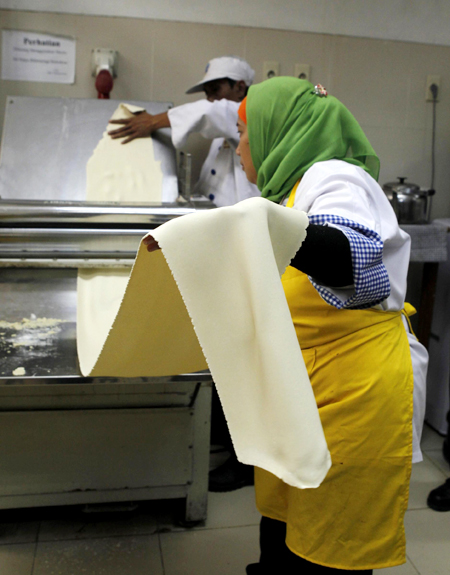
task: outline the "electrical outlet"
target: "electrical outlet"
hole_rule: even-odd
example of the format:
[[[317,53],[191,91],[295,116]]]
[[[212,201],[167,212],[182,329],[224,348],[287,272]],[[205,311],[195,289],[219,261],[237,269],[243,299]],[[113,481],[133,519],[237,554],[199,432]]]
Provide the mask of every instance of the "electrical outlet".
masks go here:
[[[267,61],[263,63],[263,80],[269,79],[273,77],[279,76],[279,63],[274,61]]]
[[[439,101],[440,87],[440,83],[441,77],[438,75],[428,75],[427,77],[426,90],[426,101],[434,101],[434,98],[432,93],[430,89],[431,85],[435,84],[438,88],[438,91],[436,101]]]
[[[298,78],[310,81],[310,65],[304,64],[295,64],[294,69],[294,76]]]
[[[92,49],[91,56],[91,70],[93,78],[98,74],[101,69],[106,69],[110,70],[113,77],[115,78],[117,77],[118,55],[118,51],[111,49],[100,48]]]

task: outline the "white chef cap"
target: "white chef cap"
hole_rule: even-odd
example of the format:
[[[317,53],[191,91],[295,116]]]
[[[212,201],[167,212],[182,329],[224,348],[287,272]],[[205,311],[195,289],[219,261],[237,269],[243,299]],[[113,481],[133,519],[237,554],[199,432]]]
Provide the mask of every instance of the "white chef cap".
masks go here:
[[[205,70],[205,74],[202,80],[185,92],[189,94],[203,91],[203,85],[208,82],[219,79],[226,78],[237,81],[243,80],[247,86],[247,87],[251,85],[254,79],[255,72],[246,61],[241,58],[234,56],[228,56],[211,59],[208,63]]]

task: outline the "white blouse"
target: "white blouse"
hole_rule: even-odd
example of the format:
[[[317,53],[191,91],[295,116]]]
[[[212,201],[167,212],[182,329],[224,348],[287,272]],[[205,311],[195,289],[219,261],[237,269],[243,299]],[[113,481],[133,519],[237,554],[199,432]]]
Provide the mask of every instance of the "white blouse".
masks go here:
[[[404,306],[410,250],[410,237],[399,226],[393,210],[386,196],[376,181],[361,168],[340,160],[330,160],[314,164],[303,176],[297,189],[293,208],[307,212],[311,223],[334,226],[342,231],[348,239],[351,247],[353,270],[358,269],[360,273],[354,275],[355,285],[339,290],[320,285],[311,278],[313,285],[327,302],[336,307],[372,307],[393,311],[401,310]],[[406,320],[404,322],[410,347],[414,379],[413,444],[413,463],[422,461],[420,442],[425,412],[426,378],[428,362],[428,353],[409,330]],[[379,279],[387,276],[390,291],[388,297],[379,302],[384,293],[385,283]],[[353,306],[358,291],[362,295],[358,302]],[[370,304],[378,301],[375,306]]]
[[[306,212],[314,224],[318,219],[328,220],[326,224],[339,228],[347,235],[351,246],[354,270],[357,259],[368,255],[359,253],[349,232],[350,226],[333,223],[335,216],[343,218],[367,229],[369,233],[364,236],[370,245],[376,243],[375,238],[369,238],[370,231],[377,233],[382,242],[380,254],[389,279],[390,295],[376,306],[384,310],[401,310],[404,304],[410,249],[410,236],[400,229],[394,212],[386,196],[376,181],[361,168],[340,160],[330,160],[314,164],[303,176],[296,192],[294,208]],[[355,286],[351,286],[346,289],[326,289],[344,303],[354,294]],[[377,257],[376,249],[372,258],[360,265],[367,270],[367,275],[371,275],[374,263],[373,259]],[[369,279],[361,277],[360,281],[373,281],[377,278]],[[357,233],[362,230],[357,226],[352,226]],[[348,307],[368,307],[361,305],[351,305]]]

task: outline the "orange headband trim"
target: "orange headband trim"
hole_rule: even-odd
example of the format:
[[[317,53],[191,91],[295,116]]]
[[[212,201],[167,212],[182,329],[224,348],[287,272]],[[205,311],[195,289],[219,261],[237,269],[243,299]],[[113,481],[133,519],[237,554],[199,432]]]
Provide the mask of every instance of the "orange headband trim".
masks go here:
[[[239,108],[238,111],[238,115],[241,120],[246,124],[247,124],[246,108],[247,98],[246,96],[241,103]]]

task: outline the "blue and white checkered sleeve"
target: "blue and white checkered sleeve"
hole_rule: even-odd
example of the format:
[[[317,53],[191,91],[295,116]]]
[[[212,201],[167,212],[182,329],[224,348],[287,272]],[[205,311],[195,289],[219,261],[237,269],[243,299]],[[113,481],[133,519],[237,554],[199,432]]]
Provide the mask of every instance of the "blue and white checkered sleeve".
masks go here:
[[[323,225],[332,224],[344,233],[350,244],[352,259],[354,286],[351,294],[344,301],[335,295],[336,289],[331,289],[317,283],[310,277],[310,281],[325,301],[339,309],[363,309],[375,306],[387,298],[390,294],[390,285],[388,273],[382,260],[383,242],[378,234],[372,230],[354,221],[336,215],[319,214],[321,215],[307,215],[311,224]]]

